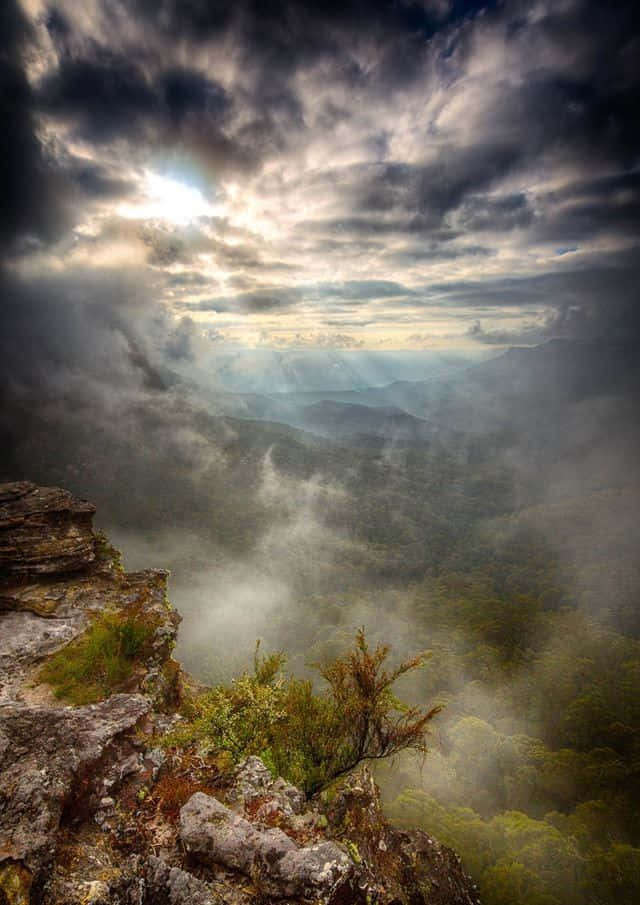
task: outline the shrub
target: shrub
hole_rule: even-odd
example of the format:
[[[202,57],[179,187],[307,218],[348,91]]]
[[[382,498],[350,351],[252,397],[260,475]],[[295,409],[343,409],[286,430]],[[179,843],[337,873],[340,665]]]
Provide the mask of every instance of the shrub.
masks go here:
[[[198,699],[193,706],[193,717],[187,725],[168,739],[169,744],[185,745],[196,742],[207,751],[229,756],[235,762],[251,754],[258,754],[272,770],[300,786],[310,795],[319,790],[363,761],[389,757],[407,748],[427,753],[426,739],[430,722],[441,708],[437,707],[424,711],[401,704],[392,693],[392,685],[402,675],[422,665],[424,656],[408,659],[390,671],[383,667],[390,651],[387,646],[368,647],[363,629],[357,633],[353,648],[342,657],[318,668],[327,688],[323,693],[314,693],[312,681],[283,676],[284,658],[282,652],[261,658],[257,645],[253,674],[245,673],[228,686],[220,686]]]

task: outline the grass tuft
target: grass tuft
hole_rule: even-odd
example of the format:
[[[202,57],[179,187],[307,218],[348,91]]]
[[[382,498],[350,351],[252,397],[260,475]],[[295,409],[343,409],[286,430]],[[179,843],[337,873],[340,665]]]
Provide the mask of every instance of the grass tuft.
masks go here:
[[[144,621],[141,617],[119,612],[106,612],[99,615],[83,635],[53,656],[41,669],[39,677],[53,687],[55,696],[75,705],[94,703],[107,697],[114,692],[125,690],[136,666],[151,654],[150,642],[156,626]]]

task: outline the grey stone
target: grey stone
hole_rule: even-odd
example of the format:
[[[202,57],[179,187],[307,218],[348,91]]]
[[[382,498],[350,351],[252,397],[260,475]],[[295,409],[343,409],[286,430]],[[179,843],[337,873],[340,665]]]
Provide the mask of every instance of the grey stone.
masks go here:
[[[336,888],[348,880],[353,871],[353,862],[337,844],[329,842],[301,848],[280,829],[260,830],[213,797],[200,792],[194,794],[180,812],[180,837],[187,850],[197,855],[207,863],[217,863],[239,871],[251,877],[258,888],[276,898],[291,896],[310,896],[323,901],[329,899]]]
[[[160,858],[152,856],[147,859],[145,875],[146,882],[145,901],[149,905],[222,905],[221,900],[210,892],[204,883],[189,873],[179,868],[170,866]]]
[[[316,845],[308,846],[289,851],[280,859],[272,864],[265,863],[263,852],[257,853],[257,874],[260,884],[265,891],[276,897],[300,896],[305,897],[319,897],[326,900],[330,898],[334,891],[349,880],[354,871],[353,861],[333,842],[327,841]]]
[[[282,801],[283,805],[287,805],[293,814],[299,815],[303,813],[307,805],[306,796],[302,791],[290,783],[279,777],[273,784],[271,790],[275,797]]]
[[[54,709],[43,707],[29,707],[14,703],[0,706],[0,732],[9,741],[0,755],[0,865],[7,859],[24,864],[35,876],[48,865],[55,847],[55,837],[64,804],[72,796],[77,779],[91,771],[92,766],[112,756],[115,760],[120,755],[115,744],[119,737],[134,729],[149,710],[149,703],[142,695],[115,695],[101,703],[73,709]]]
[[[208,861],[223,864],[246,874],[250,874],[256,851],[264,846],[272,858],[279,841],[281,845],[280,858],[288,850],[295,848],[295,844],[282,832],[268,834],[254,828],[252,824],[232,811],[216,799],[203,793],[195,793],[183,807],[180,813],[180,838],[188,850],[202,856]]]
[[[277,813],[289,817],[303,813],[306,807],[306,797],[302,791],[281,778],[275,780],[260,758],[251,755],[238,766],[233,784],[229,796],[230,800],[239,802],[245,807],[258,799],[265,799],[257,813],[258,819],[266,819]]]
[[[237,768],[231,793],[232,798],[246,802],[269,793],[273,783],[273,778],[261,759],[256,756],[250,756],[240,763]]]

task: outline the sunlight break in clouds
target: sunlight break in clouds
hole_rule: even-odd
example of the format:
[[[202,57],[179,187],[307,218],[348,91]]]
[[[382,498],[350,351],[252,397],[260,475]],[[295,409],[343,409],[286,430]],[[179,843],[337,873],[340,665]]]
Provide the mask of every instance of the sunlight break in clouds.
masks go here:
[[[214,216],[216,207],[206,200],[200,190],[181,181],[146,170],[144,176],[144,180],[142,185],[143,199],[135,203],[124,203],[116,209],[116,214],[126,218],[146,220],[157,219],[167,221],[172,224],[183,226],[202,216]]]

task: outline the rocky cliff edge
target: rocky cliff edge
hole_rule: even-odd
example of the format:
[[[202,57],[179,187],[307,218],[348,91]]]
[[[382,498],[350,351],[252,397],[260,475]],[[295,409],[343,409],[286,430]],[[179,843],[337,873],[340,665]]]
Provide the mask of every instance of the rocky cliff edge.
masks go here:
[[[312,802],[283,779],[274,779],[259,758],[249,758],[232,772],[220,773],[213,762],[196,750],[176,750],[162,743],[179,722],[185,688],[196,688],[171,657],[179,621],[166,596],[167,572],[156,570],[125,574],[107,539],[92,529],[93,506],[60,489],[18,482],[0,485],[0,905],[224,905],[320,903],[327,905],[478,905],[478,896],[455,854],[424,833],[399,831],[385,821],[371,773],[364,767]],[[110,631],[118,640],[118,648],[107,664],[110,682],[103,686],[81,670],[69,671],[93,638],[105,638]]]

